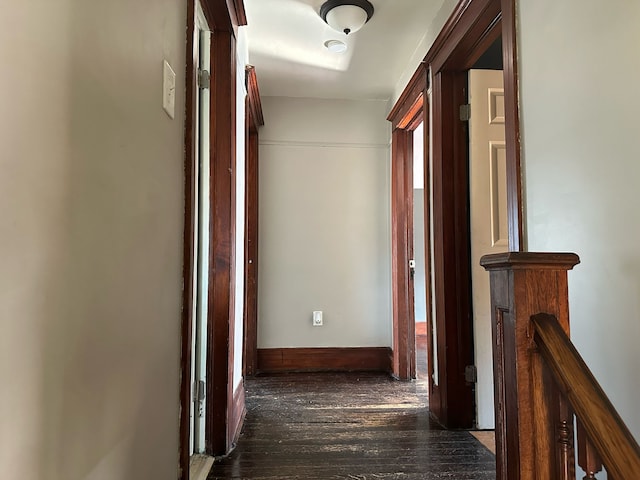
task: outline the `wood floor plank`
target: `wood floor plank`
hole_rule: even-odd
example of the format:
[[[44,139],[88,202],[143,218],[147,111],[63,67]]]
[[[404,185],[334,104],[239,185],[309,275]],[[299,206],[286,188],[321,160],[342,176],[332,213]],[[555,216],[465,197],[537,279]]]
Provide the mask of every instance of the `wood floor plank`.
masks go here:
[[[229,457],[216,460],[208,480],[224,479],[289,480],[298,479],[403,480],[424,479],[495,480],[495,457],[467,431],[445,431],[429,417],[425,385],[420,382],[397,382],[385,375],[372,373],[316,373],[312,374],[280,374],[247,378],[247,414],[244,427],[237,446]]]

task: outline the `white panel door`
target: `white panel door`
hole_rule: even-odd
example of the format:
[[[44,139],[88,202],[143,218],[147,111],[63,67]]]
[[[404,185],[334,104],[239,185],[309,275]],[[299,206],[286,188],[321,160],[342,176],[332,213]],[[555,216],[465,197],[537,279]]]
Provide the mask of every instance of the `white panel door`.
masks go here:
[[[486,254],[508,251],[508,238],[506,188],[506,169],[504,113],[503,72],[494,70],[469,70],[469,102],[471,106],[470,131],[470,212],[472,291],[474,326],[475,362],[477,369],[476,402],[477,408],[477,427],[481,429],[493,429],[495,425],[490,298],[489,275],[479,264],[481,257]]]

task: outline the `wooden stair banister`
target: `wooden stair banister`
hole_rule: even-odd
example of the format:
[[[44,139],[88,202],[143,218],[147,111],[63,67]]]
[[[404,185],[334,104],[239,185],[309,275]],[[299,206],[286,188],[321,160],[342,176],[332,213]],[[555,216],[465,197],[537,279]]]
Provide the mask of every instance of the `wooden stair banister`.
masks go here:
[[[482,257],[480,264],[490,272],[494,377],[494,397],[496,412],[496,464],[497,480],[536,480],[557,478],[555,456],[541,455],[537,450],[550,451],[555,446],[556,433],[554,427],[547,421],[552,412],[546,411],[552,403],[553,392],[541,388],[548,383],[540,355],[536,351],[532,336],[530,317],[540,312],[546,312],[555,316],[568,334],[569,330],[567,271],[580,262],[578,256],[570,253],[564,254],[519,252],[510,252]]]
[[[610,478],[623,479],[633,479],[640,478],[640,448],[637,443],[567,335],[561,327],[554,316],[542,313],[533,316],[531,320],[535,330],[534,340],[540,353],[549,367],[561,392],[568,400],[591,444],[601,459],[606,468]]]
[[[609,480],[640,479],[640,449],[569,339],[569,326],[567,272],[580,261],[576,254],[512,252],[482,257],[481,264],[490,272],[496,425],[496,468],[498,480],[575,480],[574,415],[577,419],[578,463],[586,475],[585,480],[594,479],[605,464]]]

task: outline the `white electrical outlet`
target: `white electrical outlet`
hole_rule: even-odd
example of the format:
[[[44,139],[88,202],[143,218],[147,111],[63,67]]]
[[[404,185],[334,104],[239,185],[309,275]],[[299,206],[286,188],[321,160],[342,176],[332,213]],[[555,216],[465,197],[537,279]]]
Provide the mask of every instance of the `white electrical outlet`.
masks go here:
[[[176,74],[165,59],[163,66],[163,108],[172,120],[175,114],[175,102]]]
[[[321,311],[313,311],[312,320],[313,327],[314,326],[323,326],[323,312]]]

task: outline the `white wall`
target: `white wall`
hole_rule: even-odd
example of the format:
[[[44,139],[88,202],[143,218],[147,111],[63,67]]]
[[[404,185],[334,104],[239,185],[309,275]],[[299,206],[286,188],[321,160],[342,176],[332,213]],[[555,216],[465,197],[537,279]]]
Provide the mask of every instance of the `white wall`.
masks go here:
[[[390,127],[385,118],[386,102],[264,97],[263,104],[266,126],[260,131],[259,295],[258,348],[293,347],[391,346],[390,220],[390,177],[389,154]],[[311,327],[312,310],[324,310],[324,327]]]
[[[571,251],[580,254],[582,263],[569,273],[570,313],[573,339],[587,363],[636,437],[640,439],[640,415],[636,402],[640,395],[640,350],[636,344],[640,334],[640,216],[638,193],[640,182],[640,124],[638,120],[640,105],[637,89],[640,82],[640,28],[640,3],[621,0],[607,2],[576,0],[519,2],[520,83],[528,242],[530,251]]]
[[[0,55],[5,69],[0,104],[0,253],[2,260],[0,275],[0,468],[3,478],[63,480],[90,479],[175,479],[177,472],[183,198],[183,122],[186,6],[170,0],[87,2],[83,0],[34,0],[26,2],[2,2],[0,9]],[[176,120],[171,120],[161,108],[162,58],[169,60],[178,75]]]
[[[396,83],[395,88],[388,104],[388,110],[390,111],[404,90],[431,47],[436,38],[440,32],[456,6],[460,0],[439,0],[441,4],[439,9],[429,25],[425,25],[425,32],[423,37],[420,42],[416,47],[405,70]]]

